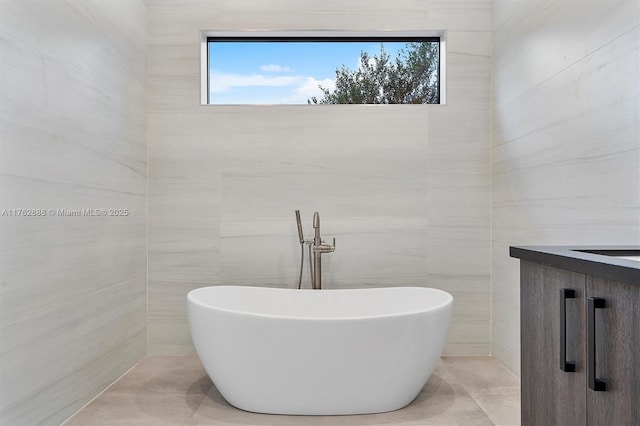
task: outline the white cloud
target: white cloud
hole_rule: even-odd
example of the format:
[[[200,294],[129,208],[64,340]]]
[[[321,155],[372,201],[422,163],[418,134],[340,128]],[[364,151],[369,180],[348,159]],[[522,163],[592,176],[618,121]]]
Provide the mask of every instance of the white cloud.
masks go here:
[[[283,99],[283,103],[306,103],[311,97],[315,97],[319,99],[323,98],[324,92],[318,87],[321,86],[330,90],[331,91],[335,90],[335,81],[332,79],[326,79],[318,80],[313,77],[306,77],[298,86],[294,91],[292,95]]]
[[[283,66],[275,64],[266,64],[268,65],[264,65],[260,66],[261,71],[268,72],[285,72],[283,73],[294,72],[292,71],[294,70],[287,66]]]
[[[276,94],[273,100],[266,100],[262,102],[249,101],[243,98],[246,92],[237,92],[237,100],[230,101],[230,103],[254,103],[258,104],[265,103],[306,104],[311,97],[322,98],[324,94],[319,87],[319,85],[332,91],[335,90],[335,81],[329,78],[320,80],[313,77],[297,76],[271,76],[259,74],[246,75],[226,73],[212,72],[210,76],[210,94],[213,95],[229,92],[234,89],[238,89],[254,87],[280,87],[279,96]]]
[[[301,79],[300,77],[288,76],[283,76],[269,77],[259,74],[247,75],[233,74],[211,73],[210,78],[210,93],[220,93],[225,92],[234,87],[266,87],[289,86],[296,85]]]

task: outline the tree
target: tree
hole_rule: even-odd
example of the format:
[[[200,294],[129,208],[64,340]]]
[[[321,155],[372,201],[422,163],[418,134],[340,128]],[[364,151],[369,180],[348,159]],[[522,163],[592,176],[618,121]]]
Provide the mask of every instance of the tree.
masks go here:
[[[367,52],[361,51],[359,70],[351,70],[344,65],[336,69],[336,88],[332,91],[320,85],[319,87],[323,92],[323,98],[318,100],[315,96],[308,100],[308,104],[420,104],[439,103],[438,80],[438,43],[432,42],[412,42],[406,44],[393,61],[382,45],[379,55],[370,56]]]

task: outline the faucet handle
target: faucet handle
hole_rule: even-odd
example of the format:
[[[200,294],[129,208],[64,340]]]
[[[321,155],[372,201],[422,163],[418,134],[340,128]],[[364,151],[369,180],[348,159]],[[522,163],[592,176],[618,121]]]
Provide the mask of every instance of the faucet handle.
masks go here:
[[[322,241],[320,245],[313,245],[313,251],[317,253],[327,253],[334,252],[335,250],[335,238],[333,238],[333,245],[329,245],[324,243],[324,241]]]
[[[334,236],[332,245],[325,245],[326,252],[334,252],[335,250],[335,238]]]

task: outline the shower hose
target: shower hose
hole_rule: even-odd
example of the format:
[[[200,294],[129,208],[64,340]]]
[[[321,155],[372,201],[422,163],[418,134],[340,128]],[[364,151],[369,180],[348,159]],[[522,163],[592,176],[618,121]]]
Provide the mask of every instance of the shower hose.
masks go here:
[[[311,282],[312,288],[315,288],[314,281],[314,277],[312,259],[312,249],[311,244],[308,245],[309,257],[309,265]],[[298,289],[301,289],[304,261],[304,242],[301,242],[301,259],[299,279],[298,285]]]

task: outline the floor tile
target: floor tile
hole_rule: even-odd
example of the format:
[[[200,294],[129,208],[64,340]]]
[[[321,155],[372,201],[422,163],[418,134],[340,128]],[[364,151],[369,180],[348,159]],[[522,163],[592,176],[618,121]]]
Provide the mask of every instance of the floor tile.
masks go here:
[[[496,426],[516,426],[521,424],[520,415],[521,409],[520,392],[518,387],[509,394],[501,395],[477,395],[473,397],[474,399]]]
[[[186,394],[175,392],[157,392],[149,393],[111,392],[106,391],[66,423],[65,426],[96,426],[143,425],[156,426],[183,425],[192,418],[203,399],[203,395],[195,394]]]
[[[472,395],[502,394],[502,392],[513,392],[514,387],[520,387],[520,380],[508,370],[498,361],[490,357],[445,357],[442,360],[449,372],[457,378],[467,391]]]
[[[89,425],[181,425],[191,419],[213,385],[196,356],[148,356],[102,394],[88,405],[65,424],[66,426]]]
[[[164,425],[269,426],[366,426],[387,425],[418,426],[493,425],[510,426],[519,424],[520,404],[519,380],[495,360],[488,357],[446,357],[439,361],[434,372],[424,388],[413,402],[403,409],[387,413],[347,416],[286,416],[250,413],[232,407],[225,401],[206,374],[196,356],[149,356],[66,423],[67,426],[120,425]]]
[[[440,364],[425,387],[414,401],[403,409],[391,412],[367,415],[341,416],[291,416],[256,414],[239,410],[229,405],[215,388],[209,393],[196,413],[191,424],[197,425],[226,426],[238,425],[271,426],[308,426],[401,425],[411,426],[444,425],[494,425],[489,418],[475,401],[470,397],[459,383],[451,383],[442,379],[444,365]]]
[[[212,383],[197,356],[148,356],[129,372],[110,387],[108,391],[153,392],[186,392],[206,394],[211,387]]]

